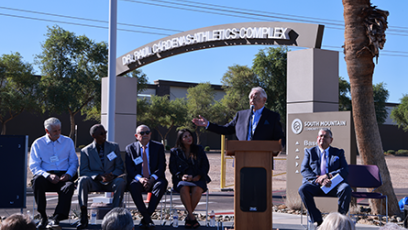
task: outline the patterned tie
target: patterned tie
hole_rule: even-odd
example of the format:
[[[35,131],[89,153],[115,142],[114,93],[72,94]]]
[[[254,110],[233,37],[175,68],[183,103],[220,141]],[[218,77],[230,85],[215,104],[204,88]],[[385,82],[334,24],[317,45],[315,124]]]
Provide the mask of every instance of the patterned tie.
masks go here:
[[[98,154],[100,158],[102,165],[104,165],[104,151],[102,146],[100,146]]]
[[[248,133],[249,131],[247,138],[247,140],[252,140],[253,136],[253,111],[251,106],[251,113],[249,118],[249,122]]]
[[[147,148],[146,146],[142,146],[143,150],[143,160],[142,167],[143,173],[143,177],[148,178],[149,178],[148,162],[147,157],[146,148]]]
[[[326,157],[325,152],[327,151],[323,150],[322,154],[321,165],[321,175],[327,174],[326,173]]]

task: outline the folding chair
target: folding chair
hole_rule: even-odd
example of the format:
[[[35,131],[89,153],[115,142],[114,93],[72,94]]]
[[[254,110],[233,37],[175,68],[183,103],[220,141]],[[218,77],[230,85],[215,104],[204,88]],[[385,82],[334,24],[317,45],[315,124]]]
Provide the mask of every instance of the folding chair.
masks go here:
[[[209,197],[209,190],[202,194],[204,195],[205,193],[206,199],[206,205],[205,210],[206,215],[205,226],[208,226],[209,224],[209,215],[208,211]],[[173,195],[175,195],[180,194],[172,189],[174,188],[169,188],[168,190],[170,193],[170,209],[173,210]],[[204,210],[197,209],[194,211],[204,211]]]
[[[386,203],[386,221],[388,224],[388,200],[387,196],[377,192],[373,192],[382,185],[382,182],[379,169],[376,165],[349,165],[349,171],[348,182],[351,187],[356,189],[352,193],[352,197],[359,199],[385,199]],[[357,187],[364,188],[374,188],[369,192],[357,192]],[[358,215],[357,213],[352,215]]]

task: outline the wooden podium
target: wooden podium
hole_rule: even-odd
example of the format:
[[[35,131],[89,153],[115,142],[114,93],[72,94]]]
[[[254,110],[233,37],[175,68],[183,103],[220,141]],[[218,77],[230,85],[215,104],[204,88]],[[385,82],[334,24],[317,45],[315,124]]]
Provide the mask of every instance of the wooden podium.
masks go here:
[[[241,141],[231,140],[226,142],[226,147],[227,155],[231,156],[235,156],[235,184],[234,189],[235,193],[234,200],[234,230],[250,230],[254,229],[261,230],[272,230],[272,177],[273,159],[274,153],[281,152],[281,141]]]

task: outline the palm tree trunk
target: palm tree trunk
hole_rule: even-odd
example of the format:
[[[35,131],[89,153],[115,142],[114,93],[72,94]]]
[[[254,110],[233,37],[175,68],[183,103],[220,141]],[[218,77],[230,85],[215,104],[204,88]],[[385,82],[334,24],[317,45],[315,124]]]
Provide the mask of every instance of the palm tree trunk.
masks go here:
[[[372,77],[374,69],[373,54],[368,47],[369,45],[369,38],[367,37],[364,22],[365,17],[362,12],[364,8],[371,8],[370,0],[343,0],[345,27],[345,37],[344,50],[348,73],[350,80],[351,93],[353,117],[359,154],[364,164],[369,165],[376,165],[380,168],[383,185],[376,191],[388,196],[388,200],[389,214],[396,214],[400,212],[397,199],[394,192],[388,168],[385,161],[383,151],[381,139],[376,118],[373,96]],[[381,209],[385,215],[385,201],[379,200],[370,200],[370,205],[373,213],[379,213]]]

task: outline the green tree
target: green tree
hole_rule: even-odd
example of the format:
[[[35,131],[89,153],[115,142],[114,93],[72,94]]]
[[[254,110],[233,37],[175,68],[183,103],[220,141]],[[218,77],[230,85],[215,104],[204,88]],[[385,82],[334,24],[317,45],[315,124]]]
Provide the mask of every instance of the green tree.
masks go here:
[[[259,86],[265,89],[268,97],[265,107],[266,107],[280,114],[282,124],[285,125],[286,123],[286,102],[287,94],[286,96],[287,88],[287,55],[288,49],[285,47],[277,47],[279,48],[267,47],[269,48],[262,49],[257,53],[253,61],[253,65],[252,69],[258,77],[259,81]]]
[[[351,105],[351,100],[349,96],[350,90],[350,85],[344,78],[340,77],[339,78],[339,111],[350,111],[352,106]]]
[[[40,67],[42,73],[41,84],[41,91],[44,97],[43,110],[47,110],[58,113],[68,112],[70,116],[70,132],[69,136],[73,139],[75,128],[75,115],[81,111],[85,113],[100,103],[101,85],[101,77],[107,76],[107,63],[108,51],[106,42],[97,43],[84,36],[78,36],[57,26],[48,29],[46,42],[42,44],[42,53],[36,56],[36,60]]]
[[[167,136],[173,127],[181,125],[185,123],[186,121],[187,108],[186,104],[185,99],[179,98],[170,101],[168,96],[151,96],[150,102],[145,99],[139,99],[137,103],[138,118],[138,125],[143,124],[147,125],[153,129],[157,130],[162,140],[166,140]],[[160,127],[166,127],[167,131],[163,134],[160,130]]]
[[[137,69],[131,72],[124,76],[127,76],[125,77],[137,78],[137,90],[138,94],[142,92],[146,89],[147,89],[148,83],[148,78],[146,74],[140,69]]]
[[[386,107],[386,102],[389,96],[389,93],[387,89],[385,89],[385,83],[382,82],[377,84],[373,85],[373,93],[375,110],[376,118],[378,124],[383,124],[387,118],[388,114]]]
[[[251,88],[259,86],[259,81],[255,73],[249,67],[245,66],[237,65],[233,65],[235,66],[228,67],[228,71],[224,75],[221,81],[223,86],[222,86],[226,94],[221,101],[224,107],[219,107],[219,109],[226,109],[225,116],[228,120],[232,119],[237,111],[249,108],[249,100],[248,96]]]
[[[188,128],[195,131],[197,138],[197,143],[200,144],[200,134],[206,130],[202,127],[193,126],[191,120],[196,117],[200,115],[211,121],[218,122],[212,119],[218,116],[214,116],[214,109],[213,105],[215,101],[214,98],[215,92],[211,87],[210,83],[201,83],[194,87],[189,88],[187,91],[187,120],[185,124],[182,128]]]
[[[387,89],[385,89],[385,84],[381,82],[382,83],[374,84],[373,87],[373,94],[375,109],[376,119],[378,124],[383,124],[388,115],[388,113],[386,107],[386,102],[388,98],[389,94]],[[342,111],[350,111],[352,107],[351,100],[348,94],[349,94],[350,90],[350,84],[345,80],[341,77],[339,77],[339,110]]]
[[[18,53],[5,54],[0,57],[0,121],[2,124],[2,130],[1,135],[6,135],[6,124],[27,109],[36,109],[38,105],[35,94],[38,88],[40,78],[33,75],[34,73],[31,64],[23,62],[22,56]]]
[[[399,105],[392,110],[391,114],[391,118],[397,123],[399,128],[403,128],[404,131],[408,132],[408,94],[405,94],[401,100],[401,101],[400,105]]]

